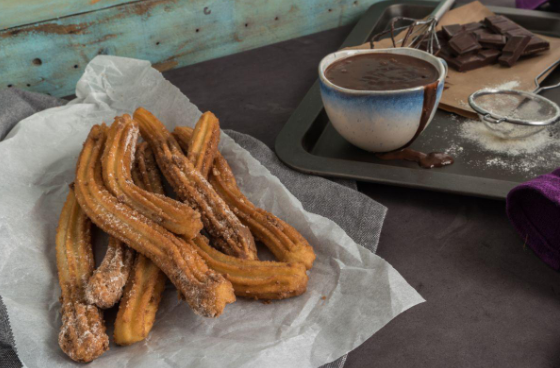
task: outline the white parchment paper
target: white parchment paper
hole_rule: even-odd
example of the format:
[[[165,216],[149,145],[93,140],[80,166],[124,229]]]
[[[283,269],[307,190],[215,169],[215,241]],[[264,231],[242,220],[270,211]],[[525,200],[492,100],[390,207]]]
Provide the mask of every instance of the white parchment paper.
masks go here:
[[[257,205],[270,211],[291,224],[307,238],[318,256],[311,273],[308,291],[302,296],[268,304],[240,299],[227,307],[223,315],[216,319],[205,319],[194,315],[186,303],[178,301],[175,291],[166,290],[153,330],[147,340],[128,347],[119,347],[112,343],[109,351],[87,367],[316,367],[334,360],[355,348],[399,314],[424,300],[392,266],[352,240],[337,224],[323,217],[305,211],[299,201],[264,167],[224,133],[220,149],[232,166],[242,191]],[[91,126],[103,122],[111,123],[115,115],[133,112],[139,105],[147,108],[171,129],[178,125],[194,125],[201,113],[183,94],[145,61],[99,55],[88,66],[76,89],[77,98],[66,106],[45,110],[21,121],[0,146],[0,292],[8,311],[19,357],[27,367],[64,367],[77,365],[62,353],[56,341],[60,326],[59,289],[55,256],[55,235],[58,219],[68,188],[74,177],[76,160]]]

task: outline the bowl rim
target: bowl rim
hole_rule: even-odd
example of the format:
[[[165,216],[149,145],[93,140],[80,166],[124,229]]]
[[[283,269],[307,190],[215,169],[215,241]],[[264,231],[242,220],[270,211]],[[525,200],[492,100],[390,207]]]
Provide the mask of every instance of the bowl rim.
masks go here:
[[[327,54],[320,62],[318,67],[319,77],[322,83],[335,90],[349,94],[364,95],[383,95],[419,91],[423,91],[425,86],[421,86],[402,89],[390,90],[358,90],[341,87],[333,83],[324,75],[324,71],[334,62],[360,54],[381,53],[392,53],[413,56],[412,54],[419,53],[427,56],[434,62],[439,65],[440,70],[439,71],[438,84],[443,82],[447,74],[447,68],[446,63],[443,62],[443,59],[421,50],[401,47],[401,48],[367,49],[358,49],[340,50]],[[328,62],[327,59],[336,54],[343,55]]]

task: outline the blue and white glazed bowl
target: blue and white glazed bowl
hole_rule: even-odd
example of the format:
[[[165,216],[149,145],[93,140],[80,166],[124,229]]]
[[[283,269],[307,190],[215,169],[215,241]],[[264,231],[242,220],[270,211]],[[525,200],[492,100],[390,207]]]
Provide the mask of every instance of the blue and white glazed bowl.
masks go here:
[[[428,126],[434,115],[441,97],[447,72],[447,66],[443,60],[428,53],[416,49],[404,48],[393,48],[389,49],[359,50],[341,50],[328,55],[319,63],[320,90],[325,109],[335,129],[348,141],[358,147],[371,152],[388,152],[407,147]],[[431,112],[426,124],[421,128],[421,120],[424,102],[424,86],[412,88],[386,91],[353,90],[337,86],[328,80],[325,75],[325,71],[333,62],[353,56],[370,53],[388,53],[406,55],[424,60],[432,64],[439,72],[436,90],[436,98],[432,100]]]

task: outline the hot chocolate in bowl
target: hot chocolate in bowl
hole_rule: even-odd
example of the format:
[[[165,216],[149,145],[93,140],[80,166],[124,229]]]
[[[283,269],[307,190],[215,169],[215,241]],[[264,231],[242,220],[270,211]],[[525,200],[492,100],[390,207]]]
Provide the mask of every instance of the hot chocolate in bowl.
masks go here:
[[[320,62],[319,69],[321,95],[325,109],[335,129],[349,142],[367,151],[379,153],[392,152],[378,157],[388,159],[405,159],[419,162],[424,167],[442,166],[452,162],[451,158],[436,154],[427,155],[403,149],[409,146],[428,126],[434,115],[442,94],[447,68],[444,61],[428,53],[419,50],[406,48],[339,51],[328,55]]]

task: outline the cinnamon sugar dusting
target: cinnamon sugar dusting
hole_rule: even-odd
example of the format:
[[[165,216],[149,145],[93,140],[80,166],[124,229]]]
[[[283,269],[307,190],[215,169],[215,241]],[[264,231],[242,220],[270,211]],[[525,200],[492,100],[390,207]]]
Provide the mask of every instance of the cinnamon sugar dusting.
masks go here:
[[[119,301],[122,295],[123,289],[130,274],[134,258],[134,251],[123,243],[116,239],[111,237],[109,241],[109,246],[105,256],[101,264],[94,272],[85,289],[85,298],[88,303],[97,305],[99,307],[105,309],[109,308]]]

